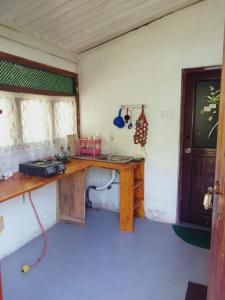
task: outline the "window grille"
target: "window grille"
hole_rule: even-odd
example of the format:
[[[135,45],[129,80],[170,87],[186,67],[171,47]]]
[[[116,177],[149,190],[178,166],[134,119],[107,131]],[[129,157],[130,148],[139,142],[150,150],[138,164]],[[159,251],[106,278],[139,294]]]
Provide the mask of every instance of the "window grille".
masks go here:
[[[0,86],[7,86],[23,88],[27,88],[39,91],[56,93],[68,95],[75,95],[75,78],[71,77],[40,69],[28,66],[14,62],[8,61],[4,59],[0,59]]]

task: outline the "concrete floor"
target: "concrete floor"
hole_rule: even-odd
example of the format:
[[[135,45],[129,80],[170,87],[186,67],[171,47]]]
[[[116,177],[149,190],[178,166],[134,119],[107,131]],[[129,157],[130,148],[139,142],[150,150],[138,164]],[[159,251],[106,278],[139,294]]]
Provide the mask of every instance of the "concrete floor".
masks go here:
[[[146,220],[135,219],[135,233],[123,233],[118,230],[118,214],[110,212],[92,210],[87,213],[87,223],[83,228],[68,224],[58,224],[48,231],[49,241],[49,249],[46,257],[38,266],[26,274],[20,273],[20,268],[23,263],[32,262],[40,250],[42,243],[42,237],[37,238],[2,261],[2,268],[4,300],[138,300],[184,300],[188,281],[206,284],[207,276],[208,251],[187,244],[175,235],[170,225],[153,222]]]

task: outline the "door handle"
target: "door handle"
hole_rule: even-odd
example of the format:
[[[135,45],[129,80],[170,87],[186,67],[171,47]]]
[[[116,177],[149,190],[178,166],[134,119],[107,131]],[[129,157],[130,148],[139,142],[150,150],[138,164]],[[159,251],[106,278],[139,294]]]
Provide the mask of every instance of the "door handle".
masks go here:
[[[219,183],[220,182],[216,181],[214,187],[208,187],[208,192],[205,194],[203,202],[203,207],[204,205],[205,210],[211,209],[213,205],[213,195],[215,194],[219,194]]]
[[[192,148],[188,147],[184,149],[185,154],[187,154],[191,153],[191,149]]]

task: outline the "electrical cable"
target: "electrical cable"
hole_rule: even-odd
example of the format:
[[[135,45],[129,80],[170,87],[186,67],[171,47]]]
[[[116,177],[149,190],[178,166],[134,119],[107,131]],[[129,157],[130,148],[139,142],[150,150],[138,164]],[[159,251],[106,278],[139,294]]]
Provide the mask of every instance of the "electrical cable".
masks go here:
[[[48,237],[44,227],[40,219],[35,206],[32,200],[31,193],[30,191],[29,194],[29,201],[31,205],[35,215],[37,221],[41,230],[44,240],[44,245],[40,255],[39,256],[34,263],[29,265],[27,264],[23,265],[21,269],[22,272],[26,273],[28,272],[34,267],[43,259],[46,254],[48,247]]]

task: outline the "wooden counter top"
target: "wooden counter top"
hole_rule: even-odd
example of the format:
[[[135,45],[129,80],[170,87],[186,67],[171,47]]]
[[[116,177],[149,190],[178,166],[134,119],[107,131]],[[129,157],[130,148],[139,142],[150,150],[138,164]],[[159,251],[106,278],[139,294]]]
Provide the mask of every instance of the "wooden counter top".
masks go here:
[[[92,160],[74,159],[67,163],[66,164],[66,170],[64,174],[58,174],[47,178],[45,177],[39,177],[35,176],[25,175],[19,172],[15,174],[9,179],[5,181],[0,181],[0,203],[23,194],[30,191],[37,189],[44,186],[48,184],[59,180],[76,172],[86,169],[90,167],[97,167],[111,169],[123,170],[128,169],[132,169],[136,168],[139,163],[131,162],[126,164],[122,164],[109,162],[104,162]]]
[[[3,181],[0,181],[0,202],[2,202],[23,194],[30,191],[37,189],[50,183],[57,181],[66,176],[68,176],[71,174],[87,168],[87,166],[85,162],[76,161],[76,162],[69,163],[66,170],[64,174],[58,174],[47,178],[45,177],[40,177],[28,175],[24,175],[21,173],[17,173],[7,180]]]
[[[101,161],[97,161],[93,159],[94,160],[78,159],[73,159],[74,162],[78,162],[77,161],[86,163],[86,166],[89,167],[95,167],[111,169],[119,170],[130,169],[135,169],[139,164],[139,162],[135,162],[121,163],[111,162]]]

